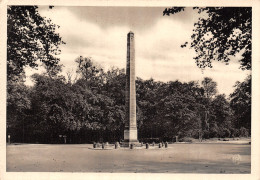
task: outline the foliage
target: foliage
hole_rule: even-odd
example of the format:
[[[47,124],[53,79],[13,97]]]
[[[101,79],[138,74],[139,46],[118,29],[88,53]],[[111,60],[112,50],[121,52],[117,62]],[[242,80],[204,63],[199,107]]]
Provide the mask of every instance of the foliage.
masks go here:
[[[191,38],[190,47],[194,49],[197,54],[194,58],[198,67],[203,68],[208,67],[212,67],[212,60],[222,61],[228,64],[232,56],[237,55],[242,55],[240,62],[242,69],[251,70],[252,38],[252,7],[196,7],[192,9],[195,9],[198,13],[202,15],[194,25],[193,34],[192,32]],[[171,8],[166,8],[163,13],[163,15],[168,15],[178,13],[184,11],[185,7],[175,7]],[[186,47],[188,43],[187,41],[182,47]]]
[[[60,27],[52,23],[50,19],[46,19],[39,14],[37,6],[8,6],[7,13],[7,69],[8,81],[16,81],[23,76],[24,72],[24,67],[29,66],[35,68],[39,66],[39,61],[43,63],[47,70],[50,76],[54,76],[56,74],[61,70],[61,66],[58,64],[60,59],[56,57],[60,52],[59,45],[63,43],[60,36],[55,30]]]
[[[212,78],[205,77],[202,82],[203,87],[206,98],[210,98],[209,99],[213,97],[215,94],[216,96],[217,90],[217,83],[212,80]]]
[[[24,137],[19,135],[26,131],[24,124],[26,124],[31,123],[25,120],[29,117],[29,113],[28,111],[31,107],[31,103],[29,95],[30,89],[27,87],[21,82],[17,83],[11,82],[7,87],[7,127],[9,130],[9,132],[13,134],[15,139],[20,140],[18,141],[23,141]]]
[[[237,82],[235,86],[236,89],[235,90],[230,96],[231,101],[230,102],[231,106],[234,111],[236,115],[235,118],[236,116],[235,122],[236,128],[240,128],[242,127],[246,128],[250,133],[251,129],[251,75],[249,75],[245,80],[244,82]]]
[[[119,141],[123,139],[123,134],[125,119],[125,73],[123,69],[115,68],[114,67],[105,72],[96,66],[89,58],[85,58],[88,65],[82,70],[77,73],[87,72],[88,77],[82,76],[74,83],[68,82],[62,77],[52,78],[45,74],[41,75],[35,73],[32,77],[35,83],[33,87],[29,88],[22,84],[13,83],[8,90],[9,94],[8,99],[8,131],[17,142],[30,142],[53,143],[61,142],[60,135],[67,135],[67,143],[82,143],[102,141]],[[231,105],[224,95],[220,95],[216,94],[216,84],[211,78],[205,78],[202,83],[192,81],[187,83],[183,83],[179,81],[172,81],[165,83],[156,81],[152,79],[146,80],[137,77],[136,83],[138,139],[148,140],[155,139],[159,141],[174,141],[176,136],[182,139],[189,138],[232,137],[232,136],[249,135],[247,127],[241,125],[245,123],[243,117],[239,118],[235,118],[239,110],[241,103],[244,105],[242,100],[237,101],[237,94],[242,93],[246,83],[241,83],[237,85],[238,89],[233,93]],[[94,69],[98,70],[96,72],[90,71]]]
[[[226,99],[225,95],[221,94],[223,95],[217,95],[212,102],[211,107],[213,110],[213,118],[214,116],[213,122],[213,124],[211,120],[211,126],[213,129],[216,128],[215,131],[216,135],[220,137],[229,137],[231,136],[232,122],[233,115],[234,115],[229,103]],[[214,130],[211,129],[211,133],[212,131],[214,134]]]

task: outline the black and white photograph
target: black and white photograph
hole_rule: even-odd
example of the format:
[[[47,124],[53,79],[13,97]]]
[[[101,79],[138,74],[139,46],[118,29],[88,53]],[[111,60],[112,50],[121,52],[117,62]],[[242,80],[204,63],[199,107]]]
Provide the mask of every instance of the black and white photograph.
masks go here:
[[[256,9],[253,5],[191,6],[180,6],[173,3],[165,5],[106,5],[72,4],[68,5],[56,4],[8,4],[1,4],[1,16],[3,8],[6,16],[3,28],[4,36],[1,49],[1,69],[5,69],[1,75],[1,101],[1,129],[5,131],[1,135],[2,148],[5,161],[1,162],[1,170],[4,174],[3,179],[11,179],[8,174],[44,173],[56,173],[66,176],[64,173],[94,174],[100,176],[108,174],[123,176],[128,174],[140,177],[147,174],[151,176],[161,174],[173,179],[175,175],[204,174],[214,178],[224,174],[227,179],[235,178],[231,174],[250,179],[259,178],[259,155],[255,153],[259,150],[259,114],[256,109],[259,105],[259,85],[255,85],[259,80],[259,59],[259,52],[254,52],[256,39],[259,35],[253,27]],[[48,175],[45,179],[56,179]]]

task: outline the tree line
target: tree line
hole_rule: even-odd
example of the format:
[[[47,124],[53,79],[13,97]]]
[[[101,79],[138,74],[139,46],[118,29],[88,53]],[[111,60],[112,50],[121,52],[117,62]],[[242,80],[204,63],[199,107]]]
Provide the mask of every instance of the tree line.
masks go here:
[[[8,83],[7,115],[7,133],[11,135],[13,140],[19,142],[38,143],[58,143],[60,140],[59,136],[67,135],[67,143],[89,143],[95,141],[119,141],[123,139],[123,135],[125,119],[125,81],[126,77],[124,69],[112,68],[105,72],[101,67],[97,65],[89,58],[79,57],[76,61],[78,65],[77,73],[79,78],[72,82],[63,76],[52,77],[46,74],[37,74],[31,75],[35,84],[31,87],[25,86],[23,82]],[[201,138],[250,136],[251,126],[251,78],[250,76],[243,82],[237,82],[235,91],[228,98],[223,94],[217,94],[217,84],[210,78],[205,78],[201,83],[193,81],[185,83],[178,81],[170,81],[166,83],[151,79],[145,80],[137,77],[136,84],[137,114],[138,136],[140,140],[157,139],[167,141],[174,141],[177,135],[180,139],[186,137]]]

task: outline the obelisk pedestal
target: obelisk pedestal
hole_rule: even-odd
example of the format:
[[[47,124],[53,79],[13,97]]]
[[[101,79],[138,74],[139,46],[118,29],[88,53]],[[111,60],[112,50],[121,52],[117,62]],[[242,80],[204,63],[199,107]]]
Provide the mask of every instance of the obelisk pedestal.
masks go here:
[[[139,143],[138,140],[137,134],[136,113],[136,95],[135,74],[135,48],[134,33],[130,31],[127,35],[127,59],[126,76],[126,80],[125,99],[126,119],[124,133],[124,139],[123,146],[128,146],[133,143]]]

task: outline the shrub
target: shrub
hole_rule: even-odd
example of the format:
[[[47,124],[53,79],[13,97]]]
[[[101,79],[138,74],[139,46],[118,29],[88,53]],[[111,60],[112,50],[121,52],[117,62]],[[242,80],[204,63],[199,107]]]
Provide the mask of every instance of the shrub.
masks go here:
[[[247,129],[243,127],[242,126],[239,130],[240,137],[248,137],[249,135],[248,129]]]
[[[193,141],[193,139],[189,137],[184,137],[180,139],[179,138],[179,142],[187,142],[192,143]]]

